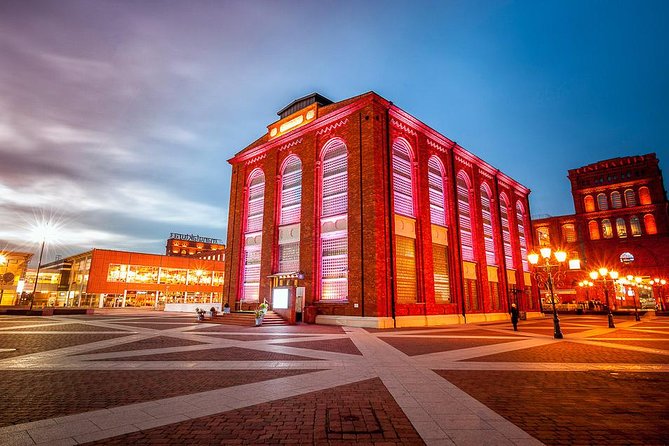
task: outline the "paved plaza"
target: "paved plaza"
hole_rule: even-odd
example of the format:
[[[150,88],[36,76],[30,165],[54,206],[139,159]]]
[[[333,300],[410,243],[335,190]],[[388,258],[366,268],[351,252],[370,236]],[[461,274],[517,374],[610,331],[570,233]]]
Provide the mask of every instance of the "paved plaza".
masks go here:
[[[601,445],[668,444],[669,436],[669,318],[616,318],[617,329],[609,329],[604,316],[565,316],[561,318],[565,340],[553,340],[551,319],[521,321],[518,333],[507,323],[387,330],[305,325],[258,328],[195,322],[195,316],[144,311],[110,310],[93,315],[40,317],[0,316],[0,444],[23,445],[299,444],[434,445],[548,445],[593,444]]]

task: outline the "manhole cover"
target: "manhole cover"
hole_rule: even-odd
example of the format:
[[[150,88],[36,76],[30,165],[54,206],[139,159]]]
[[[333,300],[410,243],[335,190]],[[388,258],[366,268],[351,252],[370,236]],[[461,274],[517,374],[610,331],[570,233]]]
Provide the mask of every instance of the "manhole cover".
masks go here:
[[[383,432],[377,414],[373,408],[328,408],[326,411],[326,430],[328,437],[346,434],[379,434]]]

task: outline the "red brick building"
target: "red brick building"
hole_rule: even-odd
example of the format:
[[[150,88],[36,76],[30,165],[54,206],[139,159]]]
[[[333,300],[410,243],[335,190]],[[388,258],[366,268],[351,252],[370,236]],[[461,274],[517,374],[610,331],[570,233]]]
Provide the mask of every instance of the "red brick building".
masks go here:
[[[317,322],[386,327],[432,325],[506,318],[512,299],[525,311],[537,311],[539,301],[530,299],[530,278],[526,255],[531,240],[528,189],[377,94],[372,92],[335,103],[315,93],[297,100],[279,112],[280,119],[269,125],[265,134],[231,158],[232,174],[225,272],[225,294],[231,305],[250,309],[266,298],[270,302],[275,288],[286,287],[298,296],[297,312],[305,305],[318,312]]]
[[[601,161],[569,171],[575,214],[533,220],[533,227],[537,246],[548,245],[561,247],[581,259],[584,266],[580,272],[570,272],[559,290],[563,301],[581,302],[594,299],[604,300],[600,287],[581,288],[578,283],[588,279],[587,272],[602,267],[618,271],[621,277],[629,275],[641,277],[651,289],[630,291],[621,286],[611,287],[616,296],[615,308],[631,308],[637,294],[641,301],[661,303],[661,297],[666,294],[666,285],[650,284],[650,280],[655,278],[669,280],[669,206],[658,159],[654,153],[644,155],[623,157]]]

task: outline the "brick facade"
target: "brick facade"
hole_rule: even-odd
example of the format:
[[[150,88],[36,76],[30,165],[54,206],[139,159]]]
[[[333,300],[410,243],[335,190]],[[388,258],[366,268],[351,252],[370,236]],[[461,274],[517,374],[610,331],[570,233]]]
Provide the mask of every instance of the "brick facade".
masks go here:
[[[232,307],[241,300],[244,263],[244,225],[247,210],[249,174],[256,169],[262,169],[265,178],[259,298],[270,301],[272,282],[268,277],[276,273],[278,262],[277,248],[281,167],[288,156],[296,155],[302,162],[302,183],[300,239],[300,279],[290,283],[305,288],[305,305],[317,307],[320,322],[331,323],[337,316],[366,326],[423,325],[452,322],[493,319],[506,317],[510,301],[517,298],[520,308],[530,312],[538,306],[528,293],[513,295],[508,290],[514,286],[521,291],[530,286],[528,274],[523,274],[515,209],[518,204],[524,209],[524,222],[528,248],[531,244],[528,189],[375,93],[370,92],[341,102],[315,102],[306,108],[309,114],[299,110],[268,126],[268,133],[231,158],[232,174],[225,271],[226,281],[225,295]],[[333,138],[340,138],[347,147],[348,191],[348,298],[334,302],[320,299],[320,188],[322,179],[321,150]],[[409,145],[414,156],[412,164],[413,184],[416,279],[416,296],[413,303],[399,303],[396,298],[397,286],[394,280],[396,265],[396,224],[393,189],[392,143],[402,137]],[[433,236],[428,189],[428,160],[435,155],[446,170],[444,186],[450,291],[450,304],[435,301],[433,258]],[[477,258],[475,267],[478,302],[477,309],[469,311],[463,307],[463,264],[461,260],[455,178],[461,170],[469,177],[474,248]],[[497,248],[497,272],[487,266],[483,246],[480,189],[484,182],[491,191],[492,225]],[[500,195],[504,195],[507,201],[514,265],[505,265],[501,238]],[[490,298],[489,274],[498,276],[501,307],[494,309]],[[277,134],[276,130],[300,121],[305,123]],[[243,302],[241,308],[251,308],[258,304]]]

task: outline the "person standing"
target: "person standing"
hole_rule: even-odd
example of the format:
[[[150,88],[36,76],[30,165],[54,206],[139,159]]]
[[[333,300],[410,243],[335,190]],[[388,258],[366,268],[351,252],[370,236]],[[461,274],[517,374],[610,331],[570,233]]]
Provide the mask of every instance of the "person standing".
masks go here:
[[[511,323],[512,321],[514,331],[518,331],[517,326],[519,318],[519,311],[516,304],[514,302],[511,307]]]

